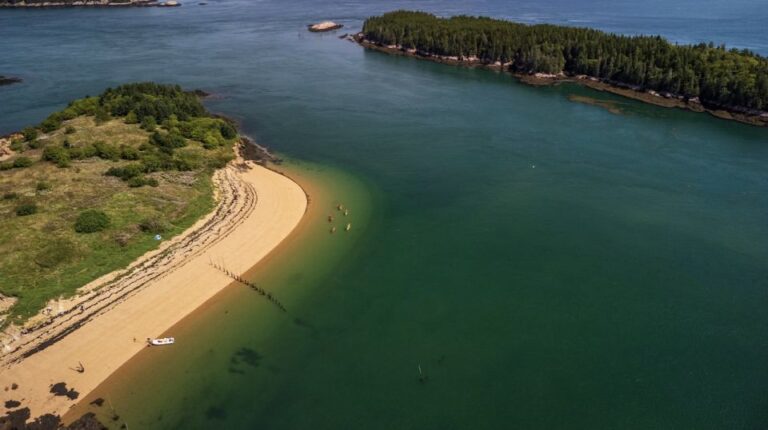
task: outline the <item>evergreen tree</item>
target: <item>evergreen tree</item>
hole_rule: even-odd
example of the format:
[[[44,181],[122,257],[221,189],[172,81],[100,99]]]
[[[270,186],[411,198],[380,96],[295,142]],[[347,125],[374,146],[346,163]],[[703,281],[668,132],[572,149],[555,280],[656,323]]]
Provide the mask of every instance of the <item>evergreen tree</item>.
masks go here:
[[[660,36],[626,36],[607,33],[593,29],[546,25],[528,25],[482,17],[460,16],[441,18],[422,12],[397,11],[367,19],[362,29],[366,39],[379,44],[400,46],[404,49],[415,49],[422,54],[463,57],[477,57],[481,62],[507,64],[511,71],[521,73],[563,73],[571,75],[585,75],[642,89],[673,93],[691,98],[699,97],[702,102],[709,105],[763,110],[768,109],[768,59],[747,50],[726,49],[725,45],[716,46],[712,44],[682,45],[672,44]]]

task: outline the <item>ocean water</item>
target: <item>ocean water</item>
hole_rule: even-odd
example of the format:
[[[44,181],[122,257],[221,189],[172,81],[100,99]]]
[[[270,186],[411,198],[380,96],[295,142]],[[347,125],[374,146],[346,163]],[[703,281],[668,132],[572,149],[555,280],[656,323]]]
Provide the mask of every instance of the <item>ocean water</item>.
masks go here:
[[[762,429],[768,424],[768,291],[768,130],[720,120],[707,115],[655,107],[573,86],[534,89],[494,72],[462,69],[368,52],[335,36],[358,29],[366,16],[397,8],[422,9],[445,15],[463,13],[592,27],[627,34],[661,34],[680,43],[711,41],[768,54],[768,9],[760,0],[586,1],[403,1],[291,2],[231,0],[171,9],[88,9],[0,10],[0,74],[23,76],[25,84],[0,88],[0,134],[37,122],[69,100],[129,81],[158,80],[211,91],[210,109],[238,118],[247,133],[285,155],[312,163],[330,200],[347,199],[363,216],[355,221],[355,242],[331,245],[321,222],[299,251],[276,256],[276,267],[249,274],[274,290],[291,311],[290,319],[233,289],[177,328],[180,348],[142,355],[98,390],[129,428],[334,429],[344,428],[525,429]],[[337,34],[308,34],[304,24],[330,18],[348,26]],[[621,114],[568,99],[575,96],[596,98],[619,107]]]

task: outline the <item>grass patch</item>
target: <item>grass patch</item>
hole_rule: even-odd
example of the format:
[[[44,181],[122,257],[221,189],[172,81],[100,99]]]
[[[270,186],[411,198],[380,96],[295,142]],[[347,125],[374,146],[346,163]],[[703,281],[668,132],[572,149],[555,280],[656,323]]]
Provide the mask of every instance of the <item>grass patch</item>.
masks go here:
[[[83,99],[68,107],[66,115],[54,114],[44,127],[26,129],[25,137],[36,145],[28,144],[21,162],[10,162],[8,168],[0,171],[0,215],[5,220],[0,235],[0,293],[19,299],[5,321],[21,322],[38,312],[51,299],[73,295],[79,287],[105,274],[124,267],[161,243],[153,237],[161,233],[165,239],[178,235],[214,208],[212,169],[232,158],[232,131],[218,119],[190,116],[198,110],[188,107],[190,99],[176,96],[189,115],[181,122],[172,113],[160,124],[147,114],[138,121],[126,121],[118,110],[132,98],[112,99],[109,115],[95,111],[96,98]],[[143,98],[141,108],[150,111],[154,102],[166,96],[161,94]]]

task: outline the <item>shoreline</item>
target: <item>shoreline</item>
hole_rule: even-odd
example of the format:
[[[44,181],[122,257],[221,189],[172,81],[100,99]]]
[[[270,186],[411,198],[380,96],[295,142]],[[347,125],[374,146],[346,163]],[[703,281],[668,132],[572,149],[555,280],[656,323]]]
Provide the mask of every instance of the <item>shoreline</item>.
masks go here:
[[[307,243],[328,238],[326,215],[337,204],[336,191],[326,177],[317,177],[313,171],[306,170],[305,163],[288,160],[285,165],[271,166],[277,174],[287,176],[297,183],[311,199],[308,204],[306,213],[291,233],[268,254],[241,275],[246,279],[263,279],[266,273],[268,278],[284,271],[296,264],[296,259],[306,258]],[[146,350],[138,353],[100,384],[89,394],[81,397],[73,407],[62,416],[62,422],[67,426],[87,413],[94,413],[101,422],[109,422],[115,414],[121,417],[116,423],[123,422],[126,407],[118,392],[135,387],[135,377],[144,377],[148,368],[155,372],[153,365],[170,360],[184,352],[170,351],[161,358],[156,354],[164,351]],[[200,321],[216,317],[211,313],[225,309],[231,309],[231,303],[241,301],[243,296],[241,283],[233,282],[229,286],[218,292],[199,307],[169,328],[168,333],[187,334],[198,333]],[[278,297],[295,296],[295,292],[286,292],[275,288]],[[98,400],[111,399],[112,406],[98,405]],[[153,388],[142,386],[141,390]],[[296,317],[291,311],[290,318]],[[275,318],[283,319],[282,315]]]
[[[291,234],[266,256],[242,275],[246,279],[255,280],[286,301],[289,311],[288,315],[270,311],[268,315],[253,308],[258,299],[237,282],[219,292],[167,331],[183,339],[193,335],[210,348],[227,351],[242,347],[242,335],[224,335],[222,340],[212,332],[233,330],[239,327],[251,327],[258,332],[259,343],[270,342],[278,336],[276,328],[287,322],[298,331],[318,329],[303,316],[308,294],[316,294],[316,279],[332,276],[338,264],[350,250],[348,233],[329,234],[328,213],[336,213],[338,203],[351,203],[355,212],[349,216],[356,225],[369,225],[372,213],[369,189],[359,178],[335,167],[289,158],[282,165],[272,167],[280,174],[286,175],[299,184],[311,198],[305,215]],[[133,357],[63,416],[62,423],[69,424],[86,414],[94,414],[100,422],[112,422],[115,427],[125,424],[133,428],[154,421],[158,413],[171,422],[187,413],[177,414],[173,392],[185,390],[186,373],[196,366],[202,377],[224,382],[232,373],[228,369],[231,357],[226,353],[224,358],[206,353],[204,364],[199,363],[198,348],[181,342],[172,350],[144,350]],[[295,278],[297,271],[303,274],[301,281]],[[254,342],[254,334],[248,334],[248,342]],[[356,235],[362,230],[353,228],[351,234]],[[176,373],[176,367],[186,369]],[[174,388],[166,390],[166,383]],[[358,238],[352,238],[352,243],[358,242]]]
[[[300,224],[308,209],[308,196],[302,187],[284,174],[244,159],[239,154],[237,159],[215,173],[217,205],[215,210],[159,249],[146,254],[126,269],[114,272],[94,282],[101,282],[102,288],[90,290],[74,299],[65,316],[27,335],[20,336],[22,345],[1,357],[0,386],[8,388],[4,400],[22,401],[18,408],[29,408],[33,417],[49,414],[62,416],[119,368],[146,347],[143,339],[160,336],[232,283],[232,279],[212,266],[212,260],[237,274],[249,271],[281,244]],[[69,396],[52,394],[51,387],[62,382],[77,394]],[[80,364],[86,370],[81,373],[74,370]]]
[[[387,46],[365,39],[361,32],[348,38],[366,49],[388,54],[408,57],[461,67],[486,69],[510,74],[524,84],[535,86],[542,86],[557,85],[563,83],[571,83],[606,92],[654,105],[669,108],[678,108],[695,112],[705,112],[717,118],[734,121],[755,126],[768,126],[768,112],[753,114],[722,108],[710,108],[697,101],[687,101],[680,96],[661,94],[654,91],[644,91],[631,88],[626,85],[603,81],[597,78],[586,76],[549,75],[539,74],[526,74],[505,70],[503,64],[490,64],[471,59],[463,60],[456,58],[421,53],[415,50],[408,50],[395,46]]]

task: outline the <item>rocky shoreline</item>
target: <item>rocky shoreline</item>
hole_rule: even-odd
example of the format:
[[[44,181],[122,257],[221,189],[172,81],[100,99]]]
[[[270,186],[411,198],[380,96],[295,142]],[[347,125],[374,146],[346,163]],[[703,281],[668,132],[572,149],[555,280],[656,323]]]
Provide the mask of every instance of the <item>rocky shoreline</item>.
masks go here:
[[[9,0],[0,0],[0,8],[49,8],[72,7],[177,7],[182,5],[178,1],[172,0],[165,1],[147,0],[129,0],[125,1],[103,0],[85,0],[63,1],[36,1],[32,0],[28,1],[24,0],[19,1]]]
[[[663,107],[678,108],[699,112],[706,112],[718,118],[736,121],[757,126],[768,126],[768,112],[744,109],[737,107],[704,105],[698,98],[687,98],[683,96],[669,93],[661,93],[651,90],[646,90],[621,83],[608,81],[585,75],[570,76],[563,73],[555,74],[526,74],[509,70],[510,64],[490,63],[483,62],[475,57],[460,57],[442,56],[394,45],[383,45],[366,39],[363,33],[347,37],[365,48],[393,55],[399,55],[417,58],[439,63],[472,68],[480,68],[509,73],[524,83],[537,86],[555,85],[568,82],[580,85]]]

